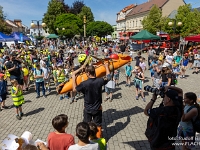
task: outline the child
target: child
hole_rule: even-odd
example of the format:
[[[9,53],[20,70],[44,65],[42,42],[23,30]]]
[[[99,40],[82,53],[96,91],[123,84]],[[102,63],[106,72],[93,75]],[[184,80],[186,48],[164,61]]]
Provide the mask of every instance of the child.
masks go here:
[[[109,99],[110,99],[109,102],[112,102],[113,98],[112,97],[113,93],[113,89],[115,89],[115,82],[112,80],[111,80],[105,85],[106,99],[104,100],[105,102]],[[109,96],[110,93],[110,98]]]
[[[62,64],[58,64],[58,70],[56,75],[57,77],[57,86],[62,83],[65,82],[65,70],[63,69],[63,65]],[[60,98],[61,101],[64,97],[63,96],[65,95],[61,95]]]
[[[50,78],[50,72],[49,67],[48,69],[46,64],[43,64],[42,69],[44,73],[44,82],[46,90],[47,92],[47,89],[49,93],[50,91],[50,84],[49,86],[50,81],[49,76]]]
[[[53,74],[54,84],[57,85],[57,73],[58,69],[57,66],[53,66]]]
[[[29,75],[29,71],[26,67],[25,64],[22,64],[22,68],[23,74],[24,83],[26,91],[28,91],[28,83]]]
[[[22,111],[22,104],[24,103],[24,99],[23,95],[22,90],[20,87],[20,86],[17,81],[18,80],[13,79],[15,80],[11,80],[12,87],[11,90],[11,94],[13,101],[13,105],[15,106],[16,110],[16,118],[19,120],[21,120],[21,117],[24,115]]]
[[[145,69],[146,70],[145,58],[143,57],[139,59],[140,62],[139,65],[142,69],[144,73]]]
[[[145,99],[144,94],[142,90],[143,83],[144,79],[145,79],[144,74],[141,67],[137,66],[139,67],[136,66],[135,70],[132,72],[135,73],[134,84],[134,85],[136,89],[136,100],[140,99],[139,98],[138,95],[139,93],[137,92],[140,92],[143,100],[145,103]]]
[[[130,88],[130,82],[132,74],[132,71],[133,69],[131,65],[131,62],[130,62],[126,65],[125,69],[126,79],[126,85],[124,86],[129,86]]]
[[[67,150],[70,146],[75,144],[74,139],[74,138],[71,134],[67,134],[65,131],[65,130],[67,127],[69,123],[68,120],[68,116],[64,114],[62,114],[57,116],[52,120],[52,124],[54,128],[57,131],[49,133],[47,140],[48,140],[48,148],[51,150]]]
[[[76,136],[77,136],[79,140],[77,144],[70,146],[68,150],[79,150],[83,149],[88,150],[99,150],[99,146],[98,143],[94,143],[89,141],[90,133],[90,128],[88,123],[84,122],[80,122],[76,127]]]
[[[115,83],[115,85],[119,87],[119,76],[120,70],[118,69],[114,71],[114,78],[113,76]]]
[[[7,94],[7,85],[5,80],[4,79],[4,74],[0,73],[0,112],[2,110],[1,107],[4,109],[8,108],[7,107],[6,105],[5,107],[5,102]]]
[[[184,56],[183,61],[182,59],[181,73],[181,77],[179,78],[185,78],[185,74],[187,66],[189,62],[188,54],[186,53]]]
[[[103,138],[97,138],[96,135],[98,131],[97,126],[95,123],[89,123],[90,131],[90,141],[96,143],[98,143],[100,148],[100,150],[106,150],[107,149],[106,140]]]

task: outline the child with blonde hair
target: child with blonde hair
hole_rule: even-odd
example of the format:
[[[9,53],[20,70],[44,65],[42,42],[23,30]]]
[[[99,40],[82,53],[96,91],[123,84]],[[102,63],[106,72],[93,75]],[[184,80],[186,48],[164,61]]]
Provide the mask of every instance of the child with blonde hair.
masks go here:
[[[15,105],[16,113],[16,118],[19,120],[21,120],[21,117],[24,115],[22,111],[22,104],[24,103],[24,99],[22,90],[20,86],[17,81],[18,80],[13,79],[15,80],[11,80],[12,87],[11,90],[11,94],[13,102],[14,107]]]

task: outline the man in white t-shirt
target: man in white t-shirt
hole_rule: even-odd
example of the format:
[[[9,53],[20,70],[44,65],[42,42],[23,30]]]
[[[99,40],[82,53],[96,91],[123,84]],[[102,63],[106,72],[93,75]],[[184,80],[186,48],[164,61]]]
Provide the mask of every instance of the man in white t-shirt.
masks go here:
[[[169,51],[167,56],[166,56],[165,60],[168,65],[168,67],[172,67],[171,66],[173,60],[173,56],[171,51]]]

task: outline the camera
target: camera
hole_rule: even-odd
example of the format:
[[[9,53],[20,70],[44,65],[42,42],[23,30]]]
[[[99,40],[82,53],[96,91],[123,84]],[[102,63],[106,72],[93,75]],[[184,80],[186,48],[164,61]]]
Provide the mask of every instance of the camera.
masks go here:
[[[160,95],[162,99],[163,97],[164,99],[165,93],[165,88],[163,87],[159,89],[151,87],[151,86],[148,85],[144,87],[144,90],[148,92],[155,93],[153,94]]]

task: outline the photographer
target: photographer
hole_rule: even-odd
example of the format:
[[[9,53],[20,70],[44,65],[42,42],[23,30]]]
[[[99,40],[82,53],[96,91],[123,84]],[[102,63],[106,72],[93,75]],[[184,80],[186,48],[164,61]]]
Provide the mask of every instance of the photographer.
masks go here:
[[[159,107],[155,108],[152,108],[158,96],[154,93],[151,100],[147,105],[144,111],[145,115],[149,116],[149,118],[147,124],[147,128],[145,134],[148,139],[149,142],[152,150],[157,150],[157,149],[161,150],[164,149],[171,150],[175,150],[175,146],[172,145],[172,143],[175,143],[175,140],[171,140],[168,138],[172,138],[177,136],[177,128],[182,115],[183,103],[183,93],[182,89],[176,87],[166,86],[166,87],[160,90],[160,92],[164,95],[160,96],[163,97],[163,100]]]
[[[19,85],[23,86],[23,78],[21,70],[21,65],[22,61],[18,59],[16,54],[14,53],[13,52],[10,56],[10,61],[8,61],[5,65],[7,69],[10,74],[10,80],[16,79],[17,80]]]

